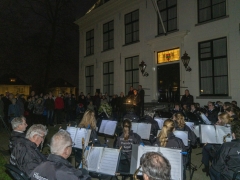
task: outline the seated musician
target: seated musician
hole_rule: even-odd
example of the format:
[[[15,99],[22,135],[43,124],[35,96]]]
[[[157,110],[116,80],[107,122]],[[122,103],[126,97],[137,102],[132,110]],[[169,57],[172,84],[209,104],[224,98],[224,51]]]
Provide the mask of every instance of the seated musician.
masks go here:
[[[213,160],[212,165],[210,169],[210,174],[211,180],[225,180],[225,179],[229,180],[233,179],[233,176],[235,172],[239,171],[240,167],[240,121],[237,121],[231,125],[232,138],[233,138],[231,142],[226,142],[222,144],[220,148],[217,152],[215,157]]]
[[[226,107],[225,112],[229,114],[229,115],[232,119],[232,120],[231,124],[237,121],[239,121],[240,117],[240,111],[236,108],[232,106],[231,106],[227,108]]]
[[[131,129],[131,121],[129,119],[125,119],[124,121],[123,119],[123,133],[119,136],[117,138],[116,144],[116,148],[118,148],[122,147],[122,151],[127,157],[130,162],[131,162],[132,144],[140,144],[142,143],[142,139],[141,138],[138,134],[133,132]]]
[[[173,114],[180,112],[182,112],[181,107],[180,109],[180,104],[179,103],[175,103],[174,105],[174,109],[172,111]]]
[[[210,120],[208,121],[211,121],[212,124],[215,124],[218,120],[218,111],[215,107],[213,102],[208,102],[208,109],[206,113],[205,112],[206,117]]]
[[[88,175],[84,175],[82,171],[73,167],[70,162],[67,161],[67,158],[71,155],[72,149],[72,141],[70,135],[67,131],[63,130],[60,130],[53,136],[51,140],[50,147],[51,154],[48,156],[47,161],[42,163],[34,169],[30,175],[31,179],[32,180],[46,179],[69,180],[80,180],[84,179],[84,180],[88,179],[90,180],[92,178]]]
[[[157,152],[148,152],[144,154],[143,154],[140,160],[141,168],[142,166],[143,179],[146,180],[170,180],[171,178],[171,166],[169,162],[161,153]]]
[[[11,132],[11,136],[9,140],[9,146],[10,152],[12,152],[16,143],[17,143],[19,138],[25,138],[25,134],[24,131],[25,131],[27,126],[25,117],[21,116],[22,117],[17,117],[12,120],[11,123],[13,131]]]
[[[190,141],[190,143],[188,147],[187,148],[188,150],[191,146],[195,146],[197,141],[197,138],[195,134],[185,123],[184,116],[183,117],[182,113],[177,113],[173,115],[173,119],[175,122],[175,126],[176,130],[183,131],[187,131],[188,133],[188,137]]]
[[[169,119],[168,119],[164,121],[163,127],[161,131],[158,136],[156,143],[156,145],[160,146],[161,147],[166,147],[176,149],[182,149],[183,152],[187,151],[186,150],[186,148],[182,140],[174,135],[173,133],[175,130],[175,124],[173,120]],[[187,165],[186,164],[186,156],[183,156],[183,166]],[[186,178],[185,167],[184,169],[183,167],[183,174],[185,180]]]
[[[89,139],[89,141],[95,146],[101,146],[101,144],[98,138],[96,129],[97,127],[96,122],[95,115],[94,111],[90,110],[89,110],[85,112],[81,121],[78,126],[78,127],[83,128],[87,128],[91,129],[90,141]]]
[[[40,152],[38,148],[36,147],[40,146],[40,144],[44,142],[44,139],[47,134],[47,130],[46,127],[41,124],[33,124],[28,130],[26,134],[26,138],[19,138],[18,142],[15,145],[10,157],[10,164],[17,166],[21,171],[25,173],[29,176],[33,169],[38,166],[41,162],[46,161],[46,157],[42,154]]]
[[[209,164],[215,156],[217,151],[220,147],[222,145],[218,144],[210,144],[208,143],[204,145],[202,151],[202,163],[204,164],[204,168],[201,170],[206,173],[207,177],[209,174]],[[218,115],[218,120],[216,124],[216,125],[225,126],[225,125],[230,123],[232,119],[226,112],[224,113],[220,113],[222,114]]]

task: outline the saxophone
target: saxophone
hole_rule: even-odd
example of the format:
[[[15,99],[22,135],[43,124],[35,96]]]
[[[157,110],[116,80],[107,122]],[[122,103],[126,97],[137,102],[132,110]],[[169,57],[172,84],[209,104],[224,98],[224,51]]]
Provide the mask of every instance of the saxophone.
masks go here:
[[[133,175],[133,180],[139,180],[137,177],[137,175],[141,168],[141,165],[140,165]]]
[[[226,134],[228,135],[223,136],[223,142],[225,143],[226,142],[226,138],[229,137],[230,137],[230,133]]]

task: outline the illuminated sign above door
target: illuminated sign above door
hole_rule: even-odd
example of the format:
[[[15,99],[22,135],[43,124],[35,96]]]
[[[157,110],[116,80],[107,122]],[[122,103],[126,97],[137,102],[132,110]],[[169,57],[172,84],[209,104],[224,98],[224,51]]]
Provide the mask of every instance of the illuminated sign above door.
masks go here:
[[[176,49],[167,50],[165,51],[161,51],[157,53],[157,64],[160,64],[170,62],[179,61],[180,59],[180,48],[176,48]]]

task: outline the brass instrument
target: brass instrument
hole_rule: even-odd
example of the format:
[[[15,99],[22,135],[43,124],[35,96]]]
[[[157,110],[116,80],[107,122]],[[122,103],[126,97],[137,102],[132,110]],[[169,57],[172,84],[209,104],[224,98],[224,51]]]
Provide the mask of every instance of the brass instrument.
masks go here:
[[[135,180],[139,180],[137,177],[137,175],[141,168],[141,165],[140,165],[133,175],[133,179]]]
[[[226,142],[226,138],[229,137],[230,137],[230,133],[226,134],[228,135],[223,136],[223,142],[225,143]]]

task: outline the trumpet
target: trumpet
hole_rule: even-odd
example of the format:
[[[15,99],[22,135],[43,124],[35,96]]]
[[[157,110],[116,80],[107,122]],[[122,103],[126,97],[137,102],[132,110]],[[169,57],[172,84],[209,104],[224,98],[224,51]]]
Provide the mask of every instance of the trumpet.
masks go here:
[[[141,165],[140,165],[133,175],[133,179],[135,180],[139,180],[137,177],[137,175],[141,168]]]
[[[226,142],[226,138],[229,137],[230,137],[230,133],[226,134],[228,135],[223,136],[223,142],[225,143]]]

